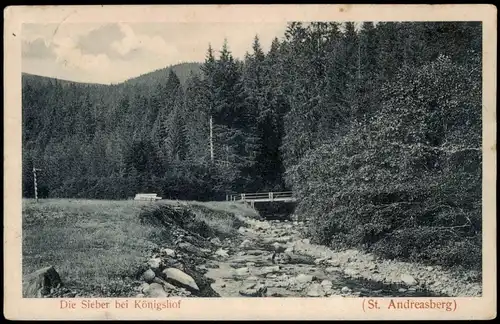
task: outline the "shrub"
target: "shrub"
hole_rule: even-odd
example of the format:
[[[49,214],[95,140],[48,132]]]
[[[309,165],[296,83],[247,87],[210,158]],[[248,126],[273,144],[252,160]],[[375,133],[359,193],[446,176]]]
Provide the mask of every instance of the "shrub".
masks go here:
[[[418,69],[405,69],[390,83],[383,87],[383,105],[367,124],[354,123],[348,133],[309,151],[299,162],[288,170],[287,181],[292,185],[299,199],[297,213],[311,220],[312,224],[309,234],[315,242],[340,247],[360,247],[387,257],[416,261],[426,261],[450,266],[459,264],[480,269],[481,227],[481,105],[480,71],[476,67],[455,65],[444,56],[436,61]]]

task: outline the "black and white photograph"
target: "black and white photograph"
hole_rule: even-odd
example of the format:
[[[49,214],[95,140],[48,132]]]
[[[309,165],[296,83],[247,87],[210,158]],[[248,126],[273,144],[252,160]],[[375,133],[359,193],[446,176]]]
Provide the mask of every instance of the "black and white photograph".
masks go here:
[[[21,44],[22,184],[22,298],[62,298],[60,308],[70,307],[72,300],[82,300],[89,309],[102,307],[91,298],[123,298],[155,302],[155,307],[176,309],[185,298],[374,298],[388,298],[384,309],[433,308],[427,301],[483,296],[483,174],[483,25],[482,21],[290,20],[279,22],[130,21],[23,23],[18,39]],[[449,300],[438,307],[444,312],[458,306]]]

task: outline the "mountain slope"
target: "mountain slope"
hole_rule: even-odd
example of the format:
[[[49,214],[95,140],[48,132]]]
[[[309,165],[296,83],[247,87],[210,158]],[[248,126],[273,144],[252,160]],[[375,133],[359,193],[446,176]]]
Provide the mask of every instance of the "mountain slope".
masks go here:
[[[183,63],[167,67],[151,72],[142,75],[128,80],[122,83],[129,85],[150,85],[157,82],[168,79],[167,78],[170,70],[173,70],[183,86],[191,73],[201,74],[201,63],[192,62],[194,63]]]

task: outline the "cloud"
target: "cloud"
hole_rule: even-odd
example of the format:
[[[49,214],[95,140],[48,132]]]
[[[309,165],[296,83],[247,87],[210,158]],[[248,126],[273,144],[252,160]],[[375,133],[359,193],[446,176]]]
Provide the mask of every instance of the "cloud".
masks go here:
[[[107,55],[101,53],[96,55],[90,54],[84,54],[77,44],[73,37],[64,37],[62,38],[57,38],[53,39],[54,51],[57,57],[55,62],[62,64],[66,67],[71,69],[92,70],[97,70],[109,67],[110,60]]]
[[[119,24],[120,29],[125,36],[120,41],[116,41],[111,44],[111,47],[118,53],[123,56],[125,56],[130,53],[136,51],[148,52],[157,56],[177,54],[178,51],[176,46],[171,44],[167,44],[163,38],[159,36],[151,36],[144,34],[139,34],[135,33],[131,26],[126,24]]]
[[[48,45],[45,40],[41,38],[36,39],[32,41],[22,40],[22,58],[41,58],[54,59],[55,55],[49,43]]]
[[[122,31],[117,24],[107,24],[100,27],[89,32],[88,34],[80,36],[77,41],[77,47],[81,49],[83,54],[91,54],[95,55],[100,54],[106,54],[111,58],[116,52],[112,50],[111,45],[113,42],[121,40],[125,35]]]
[[[217,53],[226,37],[228,41],[229,47],[235,57],[242,58],[246,51],[251,51],[254,34],[259,34],[263,49],[267,51],[274,36],[282,37],[286,24],[276,23],[160,23],[156,22],[140,23],[67,23],[60,24],[23,24],[23,72],[38,74],[83,82],[116,83],[158,69],[182,62],[200,62],[204,61],[209,42]]]

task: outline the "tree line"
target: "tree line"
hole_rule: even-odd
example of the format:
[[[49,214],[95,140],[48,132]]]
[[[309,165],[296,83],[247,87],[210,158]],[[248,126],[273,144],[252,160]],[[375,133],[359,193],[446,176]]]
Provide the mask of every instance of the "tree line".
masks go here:
[[[78,197],[120,200],[140,192],[155,192],[166,198],[209,200],[223,198],[227,193],[292,189],[298,198],[297,214],[312,220],[311,236],[319,243],[340,247],[356,245],[386,256],[476,267],[481,265],[481,44],[481,24],[461,22],[387,22],[377,23],[291,22],[281,39],[274,39],[268,51],[264,52],[257,36],[244,59],[234,58],[227,43],[218,51],[208,48],[205,61],[182,82],[171,68],[166,78],[108,86],[82,84],[23,76],[23,193],[27,198],[33,195],[31,167],[42,168],[39,184],[41,195],[52,197]]]

